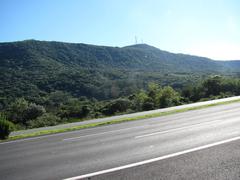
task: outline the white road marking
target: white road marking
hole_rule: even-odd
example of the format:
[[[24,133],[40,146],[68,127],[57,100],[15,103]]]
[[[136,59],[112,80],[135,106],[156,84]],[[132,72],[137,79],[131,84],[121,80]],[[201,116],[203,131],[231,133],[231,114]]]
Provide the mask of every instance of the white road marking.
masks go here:
[[[76,133],[76,131],[72,131],[70,132],[66,132],[54,134],[45,135],[41,136],[28,138],[24,139],[9,141],[5,142],[1,142],[0,145],[3,144],[7,144],[19,142],[31,141],[31,140],[47,138],[47,137],[58,136],[62,134],[71,134]],[[158,132],[153,133],[139,136],[134,137],[137,138],[141,138],[155,135],[162,134],[179,130],[187,128],[194,126],[195,126],[206,123],[212,123],[220,121],[223,121],[221,120],[215,120],[215,121],[200,123],[195,124],[193,125],[177,128],[169,130]],[[65,141],[78,139],[83,137],[94,136],[104,134],[110,133],[118,131],[127,130],[129,129],[140,128],[148,126],[152,126],[152,124],[148,124],[148,125],[133,127],[129,128],[125,128],[111,131],[104,132],[102,133],[92,134],[81,136],[70,138],[62,139],[62,141]],[[239,132],[234,132],[235,135],[235,133],[237,134]]]
[[[41,139],[49,137],[58,136],[66,134],[72,134],[77,133],[78,129],[77,131],[72,131],[59,133],[53,134],[48,134],[40,136],[35,137],[31,137],[23,139],[8,141],[4,142],[0,142],[0,146],[2,144],[8,144],[21,142],[34,140],[37,139]],[[68,140],[78,139],[79,138],[89,136],[93,136],[101,134],[109,133],[117,131],[119,131],[127,129],[140,128],[145,127],[150,125],[143,125],[145,126],[140,126],[128,128],[124,128],[116,130],[109,131],[101,133],[87,135],[75,137],[73,138],[69,138],[63,139],[63,141]]]
[[[53,134],[45,135],[36,137],[32,137],[24,139],[9,141],[4,142],[0,142],[0,146],[2,144],[8,144],[20,142],[29,141],[37,139],[41,139],[49,137],[62,135],[65,134],[73,134],[77,132],[75,131],[69,131],[71,132],[66,132]],[[75,137],[73,138],[69,138],[63,139],[63,141],[68,140],[78,139],[82,137],[90,136],[94,136],[96,135],[109,133],[117,131],[119,131],[127,129],[140,128],[145,127],[150,125],[143,125],[145,126],[140,126],[128,128],[126,128],[110,131],[105,132],[101,133],[93,134],[82,136]]]
[[[230,121],[231,120],[225,121],[220,120],[216,120],[214,121],[210,121],[201,123],[197,123],[192,125],[181,127],[168,130],[155,132],[153,133],[146,134],[133,137],[135,138],[135,139],[147,137],[157,135],[164,134],[177,131],[190,128],[201,125],[209,125],[214,124],[214,126],[216,122],[223,122],[220,124],[225,123],[229,123]],[[234,118],[233,121],[239,120],[238,118]]]
[[[235,131],[230,133],[231,135],[235,135],[239,134],[239,131]]]
[[[23,139],[10,141],[2,142],[1,141],[0,145],[5,144],[9,144],[13,143],[20,142],[28,141],[38,139],[47,138],[44,136],[38,136],[40,137],[35,137]]]
[[[225,140],[224,140],[209,144],[201,146],[195,148],[189,149],[182,151],[166,155],[151,159],[138,162],[122,166],[109,169],[104,170],[91,173],[82,175],[69,178],[63,179],[66,180],[75,180],[87,178],[99,175],[104,174],[121,170],[138,166],[154,162],[170,158],[193,152],[209,148],[215,146],[220,145],[226,143],[232,142],[233,141],[240,140],[240,136],[229,139]]]
[[[76,137],[69,138],[63,139],[61,140],[64,141],[73,141],[84,137],[88,137],[100,135],[105,134],[112,133],[120,131],[132,129],[141,128],[149,126],[150,125],[146,125],[142,126],[135,126],[137,127],[124,128],[110,131],[99,133],[94,134],[84,135]]]
[[[155,135],[162,134],[163,134],[180,130],[187,128],[190,128],[196,126],[205,124],[209,124],[213,123],[213,124],[220,121],[224,121],[221,123],[225,123],[230,121],[229,120],[225,122],[226,121],[220,120],[216,120],[212,121],[205,121],[200,123],[196,123],[191,125],[177,128],[164,131],[157,132],[149,134],[137,136],[133,138],[141,138]],[[150,126],[159,126],[157,122],[157,125],[156,123],[154,124],[149,124],[141,126],[132,127],[128,128],[124,128],[116,130],[109,131],[100,133],[85,135],[74,137],[62,139],[62,141],[73,141],[77,140],[81,138],[94,136],[101,135],[105,134],[112,133],[125,130],[140,128],[142,128]],[[162,125],[161,123],[160,125]]]

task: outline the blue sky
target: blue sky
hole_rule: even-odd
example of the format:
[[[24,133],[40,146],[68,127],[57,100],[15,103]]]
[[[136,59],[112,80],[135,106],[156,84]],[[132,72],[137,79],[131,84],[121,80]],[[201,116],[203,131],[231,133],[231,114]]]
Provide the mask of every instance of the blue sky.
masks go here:
[[[76,42],[100,45],[115,46],[125,46],[135,43],[135,35],[139,43],[145,43],[152,45],[161,49],[177,53],[184,53],[209,57],[215,59],[240,59],[240,1],[236,0],[0,0],[0,42],[25,40],[26,39],[49,40],[71,42]]]

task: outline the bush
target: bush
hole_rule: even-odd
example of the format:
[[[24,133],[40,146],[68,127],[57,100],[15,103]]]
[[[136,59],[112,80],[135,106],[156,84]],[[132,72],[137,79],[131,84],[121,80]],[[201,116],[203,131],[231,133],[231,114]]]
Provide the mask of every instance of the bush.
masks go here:
[[[102,113],[106,115],[112,115],[118,112],[124,112],[128,110],[132,105],[131,101],[127,99],[120,98],[120,99],[115,100],[109,103],[103,108]]]
[[[34,103],[29,103],[28,101],[23,98],[19,98],[9,106],[8,111],[8,118],[11,119],[12,122],[26,126],[27,122],[36,118],[43,115],[46,111],[44,107],[40,105],[38,105]]]
[[[13,102],[12,102],[8,108],[8,119],[12,119],[10,120],[16,124],[24,124],[24,116],[23,118],[24,113],[28,107],[29,106],[29,102],[23,98],[19,98],[17,99]]]
[[[12,131],[14,130],[14,124],[6,119],[6,116],[5,116],[1,114],[0,115],[0,139],[7,139],[9,135],[11,132]]]
[[[164,108],[173,106],[181,104],[180,103],[180,96],[173,88],[169,86],[165,86],[162,90],[160,94],[159,95],[158,100],[159,106],[160,108]]]
[[[146,111],[154,109],[154,103],[152,102],[151,102],[148,101],[144,102],[142,106],[142,110]]]
[[[27,121],[35,119],[38,117],[42,116],[45,112],[46,114],[46,111],[44,107],[40,105],[36,105],[35,103],[30,103],[29,105],[23,113],[24,122],[26,123]]]
[[[46,113],[36,119],[29,121],[27,125],[28,125],[29,128],[35,128],[49,126],[53,126],[58,124],[62,121],[61,118],[58,117],[53,114],[49,113]]]

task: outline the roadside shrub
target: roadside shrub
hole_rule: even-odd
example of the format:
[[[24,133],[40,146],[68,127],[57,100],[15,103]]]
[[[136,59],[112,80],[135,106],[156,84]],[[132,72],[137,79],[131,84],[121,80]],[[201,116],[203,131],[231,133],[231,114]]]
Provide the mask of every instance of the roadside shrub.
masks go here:
[[[40,105],[36,105],[35,103],[30,103],[29,105],[23,113],[23,115],[25,123],[30,120],[37,119],[35,118],[42,116],[45,112],[46,114],[46,111],[44,107]]]
[[[154,109],[154,103],[152,102],[147,101],[143,103],[142,106],[142,110],[146,111]]]
[[[173,88],[169,86],[165,86],[162,90],[160,94],[159,95],[158,99],[159,107],[162,108],[169,107],[177,105],[181,104],[180,103],[180,96]]]
[[[11,122],[7,120],[5,115],[0,114],[0,139],[7,139],[9,135],[11,132],[12,131],[14,130],[14,124]]]
[[[29,121],[27,125],[30,128],[35,128],[49,126],[53,126],[58,124],[62,121],[61,118],[58,117],[53,114],[49,113],[46,113],[36,119]]]
[[[24,124],[24,116],[23,118],[24,113],[28,107],[29,106],[29,102],[23,98],[18,98],[9,105],[7,115],[8,113],[8,119],[12,119],[10,120],[16,124]]]
[[[102,113],[106,115],[112,115],[118,112],[124,112],[128,110],[132,105],[131,101],[127,99],[120,98],[118,99],[113,101],[108,104],[103,108]]]
[[[44,114],[46,111],[44,107],[40,105],[38,105],[34,103],[30,103],[26,100],[24,98],[20,98],[15,101],[16,102],[11,103],[8,109],[8,118],[12,120],[11,121],[17,124],[21,124],[25,126],[26,125],[28,121],[35,119],[40,116]]]

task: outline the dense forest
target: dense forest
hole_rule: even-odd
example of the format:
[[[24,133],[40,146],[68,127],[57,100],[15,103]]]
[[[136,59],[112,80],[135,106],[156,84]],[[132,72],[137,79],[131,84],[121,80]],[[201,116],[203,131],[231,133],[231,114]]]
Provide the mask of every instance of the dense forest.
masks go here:
[[[74,97],[79,97],[84,96],[88,98],[95,98],[99,100],[104,100],[116,98],[129,95],[135,92],[139,89],[146,89],[149,82],[155,82],[164,86],[169,85],[175,88],[180,89],[187,84],[194,83],[200,79],[211,75],[238,76],[240,72],[240,61],[216,61],[206,58],[181,54],[170,53],[145,44],[139,44],[120,48],[118,47],[94,46],[94,45],[28,40],[19,42],[5,43],[0,43],[0,108],[11,101],[18,97],[23,97],[31,101],[37,101],[38,97],[47,95],[55,91],[62,91],[70,94]]]
[[[33,128],[108,116],[118,114],[129,113],[148,110],[173,106],[187,103],[236,95],[240,95],[240,61],[216,61],[206,58],[181,54],[170,53],[145,44],[139,44],[122,48],[90,45],[29,40],[20,42],[6,43],[0,43],[0,112],[7,119],[14,123],[17,129]]]
[[[17,129],[33,128],[53,125],[84,120],[89,119],[115,115],[119,114],[136,112],[168,107],[178,105],[194,102],[202,101],[210,99],[214,99],[228,97],[236,95],[240,95],[240,79],[226,78],[219,76],[212,76],[193,85],[186,86],[181,90],[175,90],[170,86],[164,86],[154,83],[149,83],[146,90],[141,89],[132,94],[115,99],[109,100],[97,100],[93,98],[79,97],[74,97],[70,94],[62,91],[55,91],[38,98],[36,101],[27,99],[23,97],[17,98],[12,102],[5,106],[2,112],[6,115],[9,120],[15,124]]]

